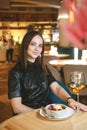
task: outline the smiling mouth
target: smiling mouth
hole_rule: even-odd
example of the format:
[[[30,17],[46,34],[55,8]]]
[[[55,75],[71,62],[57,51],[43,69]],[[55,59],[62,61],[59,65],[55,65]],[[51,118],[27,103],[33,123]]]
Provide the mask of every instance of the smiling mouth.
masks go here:
[[[32,53],[35,55],[39,55],[39,53],[35,52]]]

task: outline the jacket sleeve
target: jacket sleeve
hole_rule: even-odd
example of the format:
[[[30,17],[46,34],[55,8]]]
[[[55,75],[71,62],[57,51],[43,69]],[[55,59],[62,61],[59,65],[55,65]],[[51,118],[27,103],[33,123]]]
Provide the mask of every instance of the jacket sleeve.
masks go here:
[[[9,99],[17,97],[21,97],[21,91],[20,78],[20,73],[18,71],[12,70],[10,72],[9,70],[8,83],[8,97]]]

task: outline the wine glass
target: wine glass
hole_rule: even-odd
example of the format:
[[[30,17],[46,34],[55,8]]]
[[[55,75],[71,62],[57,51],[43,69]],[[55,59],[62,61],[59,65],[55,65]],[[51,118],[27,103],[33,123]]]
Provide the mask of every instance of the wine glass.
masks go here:
[[[79,103],[79,95],[83,90],[86,86],[85,83],[85,77],[83,72],[79,71],[74,71],[70,73],[70,82],[69,87],[72,93],[77,95],[77,100]]]

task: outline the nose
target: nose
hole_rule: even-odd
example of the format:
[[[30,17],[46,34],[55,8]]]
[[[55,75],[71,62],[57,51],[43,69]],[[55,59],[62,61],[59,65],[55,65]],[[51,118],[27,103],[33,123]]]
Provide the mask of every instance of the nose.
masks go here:
[[[39,47],[37,46],[35,46],[35,50],[39,50]]]

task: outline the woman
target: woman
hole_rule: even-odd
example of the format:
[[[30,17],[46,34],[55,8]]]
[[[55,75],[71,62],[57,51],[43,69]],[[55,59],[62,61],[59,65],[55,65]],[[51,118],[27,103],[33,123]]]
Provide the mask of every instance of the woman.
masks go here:
[[[15,42],[12,35],[11,34],[11,38],[9,40],[8,38],[7,49],[6,56],[7,62],[12,62],[13,57],[13,53],[14,49],[12,48],[14,48],[14,44]]]
[[[49,89],[51,89],[54,94],[62,99],[62,100],[67,102],[69,104],[67,105],[73,108],[73,109],[77,109],[78,106],[82,111],[87,111],[87,106],[80,103],[78,103],[73,99],[70,96],[56,81],[49,72],[47,68],[44,66],[43,61],[44,43],[42,35],[39,32],[31,30],[27,32],[23,39],[21,47],[19,59],[17,63],[11,70],[9,73],[8,85],[9,89],[8,90],[8,94],[11,104],[12,107],[15,114],[19,114],[24,112],[31,111],[35,109],[42,107],[40,106],[45,106],[50,103],[51,103],[49,99]]]

